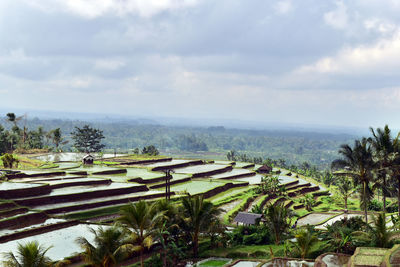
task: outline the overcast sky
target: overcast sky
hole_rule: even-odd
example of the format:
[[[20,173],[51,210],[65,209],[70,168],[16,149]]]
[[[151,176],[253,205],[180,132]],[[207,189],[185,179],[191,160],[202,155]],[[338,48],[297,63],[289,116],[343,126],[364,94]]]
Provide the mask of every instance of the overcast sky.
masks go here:
[[[166,116],[192,118],[219,118],[274,122],[353,126],[382,126],[386,123],[393,127],[400,127],[400,0],[356,0],[352,1],[310,0],[295,1],[247,0],[0,0],[0,106],[4,108],[110,113],[138,116]]]

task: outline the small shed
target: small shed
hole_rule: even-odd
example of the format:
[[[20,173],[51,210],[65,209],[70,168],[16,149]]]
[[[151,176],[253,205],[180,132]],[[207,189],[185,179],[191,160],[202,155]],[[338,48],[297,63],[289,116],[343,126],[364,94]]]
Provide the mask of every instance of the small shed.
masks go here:
[[[263,165],[257,169],[257,172],[260,173],[268,174],[271,173],[273,168],[271,166]]]
[[[244,225],[254,225],[258,224],[261,220],[263,215],[261,214],[252,213],[244,212],[239,212],[235,218],[234,217],[234,222],[238,223],[237,224],[241,223]]]
[[[94,157],[92,155],[88,154],[84,157],[83,156],[82,162],[83,164],[88,165],[92,165],[94,161]]]

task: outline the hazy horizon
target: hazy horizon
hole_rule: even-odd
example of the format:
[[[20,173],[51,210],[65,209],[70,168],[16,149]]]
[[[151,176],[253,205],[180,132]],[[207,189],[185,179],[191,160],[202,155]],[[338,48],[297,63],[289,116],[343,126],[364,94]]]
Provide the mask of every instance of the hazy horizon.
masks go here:
[[[386,123],[392,128],[400,128],[400,17],[400,3],[392,0],[323,1],[311,0],[304,1],[282,0],[254,1],[164,0],[123,0],[2,0],[0,4],[0,88],[1,108],[10,112],[41,111],[49,113],[72,113],[105,114],[138,118],[171,118],[184,121],[209,121],[210,125],[222,121],[256,127],[258,124],[316,128],[368,129],[369,126],[382,128]]]

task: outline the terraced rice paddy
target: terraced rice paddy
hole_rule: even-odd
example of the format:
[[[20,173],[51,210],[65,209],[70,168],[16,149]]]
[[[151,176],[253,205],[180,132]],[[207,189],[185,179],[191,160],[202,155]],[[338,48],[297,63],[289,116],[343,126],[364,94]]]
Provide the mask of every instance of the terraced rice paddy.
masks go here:
[[[8,182],[3,182],[1,183],[0,184],[0,191],[5,190],[9,190],[24,189],[37,187],[42,185],[43,184],[26,183]]]
[[[338,214],[330,213],[311,213],[297,220],[297,226],[303,226],[308,224],[313,225],[317,225],[321,223]]]
[[[345,218],[359,217],[363,215],[359,214],[341,214],[329,220],[323,224],[316,227],[318,229],[326,229],[327,226],[332,224]],[[370,217],[369,219],[371,219]]]
[[[230,171],[222,173],[223,174],[218,174],[210,176],[211,178],[216,179],[221,179],[234,178],[237,176],[243,176],[241,175],[250,176],[255,175],[255,172],[245,169],[239,169],[235,168]]]
[[[54,153],[38,156],[33,158],[43,161],[49,161],[53,162],[64,161],[76,161],[80,162],[82,159],[86,154],[84,153],[80,153],[67,152],[63,153]],[[103,154],[103,159],[107,158],[111,158],[116,156],[118,157],[126,155],[124,154],[119,154],[113,155],[115,154]],[[93,156],[97,157],[95,158],[100,158],[100,156],[95,154]]]
[[[24,238],[18,240],[12,241],[6,243],[0,244],[0,251],[4,252],[11,251],[16,251],[18,243],[25,244],[26,242],[35,241],[35,240],[45,247],[54,246],[45,254],[53,260],[60,260],[73,254],[81,251],[79,245],[75,242],[76,238],[80,237],[84,237],[90,241],[88,242],[93,242],[93,234],[89,230],[89,226],[85,224],[81,224],[79,225],[73,226],[66,228]],[[4,259],[4,255],[0,252],[0,261]],[[92,227],[96,228],[98,227],[93,225]]]
[[[222,182],[213,180],[209,179],[210,180],[194,180],[180,184],[171,186],[171,191],[179,192],[183,193],[186,192],[192,195],[196,195],[197,194],[206,192],[215,188],[219,186],[222,186],[226,183]]]
[[[242,177],[237,179],[237,181],[240,181],[247,182],[251,185],[261,184],[262,180],[262,178],[265,176],[258,174],[256,174],[256,175],[248,177]]]
[[[194,160],[175,159],[174,159],[170,161],[156,163],[143,165],[145,167],[151,169],[157,167],[166,167],[178,164],[182,164],[187,163],[194,162]]]
[[[34,228],[35,227],[40,227],[42,226],[54,224],[62,222],[66,222],[68,220],[60,219],[50,218],[45,221],[45,222],[38,224],[31,225],[27,227],[19,228],[18,231],[19,232]],[[0,230],[0,236],[11,234],[17,232],[16,230],[5,229],[1,229],[3,230]]]
[[[175,169],[175,172],[178,173],[192,174],[209,172],[212,171],[221,170],[227,167],[225,165],[215,164],[208,164],[206,165],[200,165],[192,166],[181,168]]]

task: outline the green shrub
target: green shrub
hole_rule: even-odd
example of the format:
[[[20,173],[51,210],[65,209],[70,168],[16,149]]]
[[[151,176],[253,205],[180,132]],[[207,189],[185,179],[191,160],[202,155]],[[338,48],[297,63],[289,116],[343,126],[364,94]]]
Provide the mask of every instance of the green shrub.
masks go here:
[[[259,258],[267,257],[271,254],[270,253],[266,251],[262,251],[256,250],[258,251],[255,251],[249,254],[250,257]]]
[[[1,159],[5,168],[13,168],[14,164],[17,168],[19,163],[18,159],[17,159],[11,154],[5,153],[2,157],[1,155]]]
[[[235,251],[237,252],[231,252],[226,255],[226,257],[231,258],[237,259],[240,258],[246,258],[250,255],[247,254],[249,253],[243,252]]]

